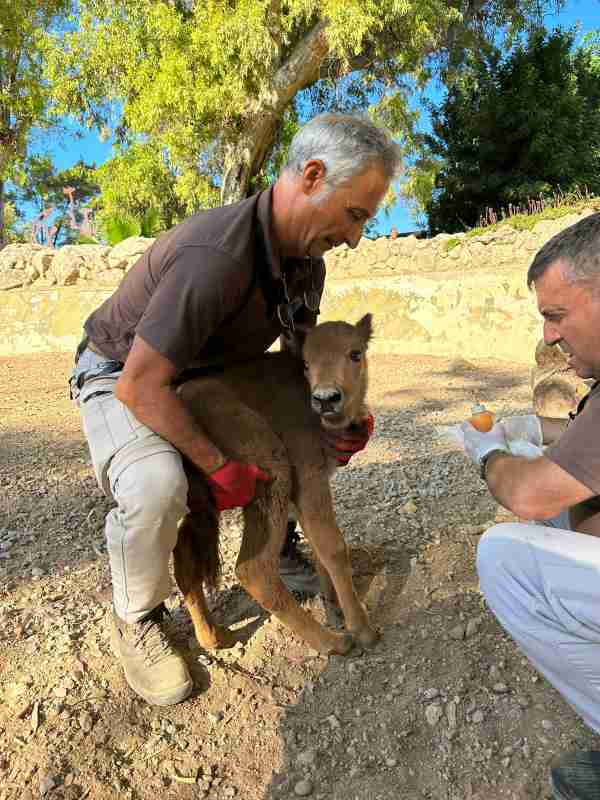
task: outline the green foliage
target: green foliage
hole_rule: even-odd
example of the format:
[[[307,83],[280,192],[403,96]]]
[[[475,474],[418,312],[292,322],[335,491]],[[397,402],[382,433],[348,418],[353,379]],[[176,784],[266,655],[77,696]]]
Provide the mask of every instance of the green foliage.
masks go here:
[[[9,243],[25,241],[25,237],[21,222],[21,218],[13,202],[9,201],[5,201],[4,210],[5,241]]]
[[[106,215],[100,218],[100,228],[101,236],[110,246],[114,246],[124,240],[133,236],[140,236],[151,238],[157,235],[161,232],[159,212],[154,208],[149,209],[139,218],[111,216]]]
[[[451,252],[454,248],[460,244],[461,240],[457,238],[451,238],[447,240],[446,240],[444,244],[444,247],[447,253]]]
[[[49,104],[51,89],[43,74],[43,59],[46,32],[55,28],[70,6],[65,0],[0,0],[0,181],[10,178],[13,170],[24,157],[29,133],[33,126],[44,127],[50,125]]]
[[[101,192],[95,165],[86,164],[81,160],[68,169],[57,171],[49,154],[31,156],[25,160],[23,165],[14,179],[19,203],[32,203],[39,212],[45,208],[54,207],[62,214],[66,214],[69,203],[68,198],[63,191],[66,186],[74,189],[73,197],[77,206],[81,207],[90,203]]]
[[[12,179],[20,167],[25,156],[30,131],[35,127],[41,129],[49,127],[52,123],[50,112],[51,87],[44,75],[43,55],[46,49],[46,32],[55,29],[64,17],[71,0],[0,0],[0,202],[4,193],[6,181]],[[0,214],[0,248],[5,240],[5,221]]]
[[[520,43],[506,56],[494,49],[481,58],[473,58],[451,86],[443,103],[433,110],[433,135],[426,137],[426,156],[428,165],[437,160],[437,174],[431,198],[426,204],[431,232],[465,230],[476,224],[481,214],[489,207],[498,210],[527,203],[530,198],[550,195],[558,187],[565,192],[582,186],[595,194],[600,193],[600,62],[591,44],[574,49],[574,33],[558,30],[550,34],[533,33],[525,44]]]
[[[531,14],[541,13],[550,0],[486,0],[467,6],[459,0],[238,0],[207,0],[191,3],[166,0],[80,0],[69,30],[47,37],[46,74],[54,87],[55,111],[75,115],[84,124],[113,129],[126,150],[142,141],[161,152],[175,209],[169,212],[153,201],[165,224],[178,219],[182,206],[186,212],[214,203],[221,188],[226,194],[231,183],[238,187],[240,196],[267,181],[283,160],[290,134],[301,115],[332,108],[372,109],[402,139],[410,140],[412,119],[407,103],[410,82],[422,84],[432,68],[450,64],[468,47],[500,26],[519,28]],[[126,192],[121,188],[113,200],[106,199],[107,207],[125,209]],[[297,95],[305,90],[301,105]]]
[[[101,195],[98,203],[101,218],[118,218],[142,221],[150,208],[156,217],[153,227],[157,229],[168,229],[201,207],[215,204],[219,198],[216,190],[210,195],[201,194],[205,184],[198,180],[198,174],[192,170],[179,175],[170,164],[164,148],[150,142],[138,142],[129,147],[118,150],[114,157],[100,167],[97,174]]]

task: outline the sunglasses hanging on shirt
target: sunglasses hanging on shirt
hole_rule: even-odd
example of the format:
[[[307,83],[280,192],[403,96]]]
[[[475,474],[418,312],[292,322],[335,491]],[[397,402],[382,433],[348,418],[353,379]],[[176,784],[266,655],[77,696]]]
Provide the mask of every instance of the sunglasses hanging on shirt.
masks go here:
[[[310,265],[310,270],[311,288],[303,292],[302,298],[296,297],[290,301],[286,279],[282,272],[281,277],[285,302],[278,304],[276,309],[278,318],[282,326],[291,332],[295,331],[294,317],[303,305],[312,313],[319,313],[320,295],[314,286],[314,276],[311,258]]]

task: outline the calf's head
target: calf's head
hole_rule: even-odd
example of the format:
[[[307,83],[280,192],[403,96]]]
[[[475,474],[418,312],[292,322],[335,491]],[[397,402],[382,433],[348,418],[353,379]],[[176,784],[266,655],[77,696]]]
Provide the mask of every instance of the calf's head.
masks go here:
[[[365,399],[368,379],[366,351],[372,334],[372,314],[367,314],[355,326],[345,322],[324,322],[308,332],[303,347],[303,354],[305,374],[310,387],[312,408],[320,416],[323,426],[331,429],[344,428],[356,420],[363,419],[366,415]]]

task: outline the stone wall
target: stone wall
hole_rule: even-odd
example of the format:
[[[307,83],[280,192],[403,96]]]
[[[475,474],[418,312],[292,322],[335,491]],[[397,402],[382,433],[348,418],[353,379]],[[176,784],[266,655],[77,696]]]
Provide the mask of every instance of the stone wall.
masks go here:
[[[539,222],[532,231],[518,232],[508,225],[478,237],[440,235],[427,241],[410,237],[392,239],[363,240],[355,251],[342,246],[327,256],[328,277],[321,318],[356,320],[367,311],[374,313],[375,335],[372,348],[377,351],[473,358],[489,357],[532,363],[542,328],[533,295],[526,288],[526,272],[533,255],[548,238],[584,216],[572,214],[556,220]],[[47,351],[73,350],[80,336],[82,321],[111,292],[152,240],[135,237],[110,249],[98,245],[70,246],[54,250],[33,245],[10,245],[0,252],[0,356]]]

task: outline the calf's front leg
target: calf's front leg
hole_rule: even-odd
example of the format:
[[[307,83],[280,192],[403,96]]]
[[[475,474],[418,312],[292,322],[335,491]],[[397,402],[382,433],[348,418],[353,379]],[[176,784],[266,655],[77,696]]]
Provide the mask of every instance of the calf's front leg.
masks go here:
[[[371,624],[366,611],[357,595],[352,578],[352,569],[345,541],[336,521],[329,483],[324,476],[318,478],[300,478],[298,482],[298,496],[295,500],[303,532],[311,544],[320,563],[329,575],[344,617],[346,628],[363,647],[372,647],[381,635]]]

